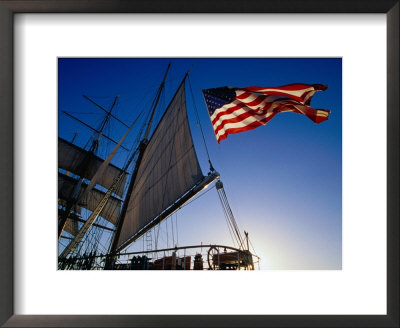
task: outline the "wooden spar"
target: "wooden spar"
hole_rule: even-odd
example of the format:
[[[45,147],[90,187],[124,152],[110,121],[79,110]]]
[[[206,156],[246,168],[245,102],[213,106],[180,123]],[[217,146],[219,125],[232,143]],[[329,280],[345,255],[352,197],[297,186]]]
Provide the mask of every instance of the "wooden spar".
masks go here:
[[[86,123],[82,121],[74,116],[65,111],[62,111],[63,113],[73,119],[90,129],[96,133],[100,133],[101,132],[97,130]],[[103,137],[112,142],[115,144],[119,143],[118,142],[114,140],[110,137],[106,135],[103,132],[102,137]],[[123,146],[120,147],[127,151],[129,150]]]
[[[102,125],[100,129],[100,132],[97,139],[99,140],[103,134],[103,131],[106,124],[110,118],[111,117],[111,113],[114,107],[115,106],[119,96],[117,95],[115,98],[113,103],[104,120],[103,121]]]
[[[79,199],[79,195],[78,194],[84,179],[85,174],[88,169],[90,165],[91,160],[97,149],[99,142],[100,137],[103,133],[104,128],[110,117],[112,111],[116,103],[117,97],[116,97],[108,113],[104,119],[100,130],[98,131],[95,130],[98,134],[97,138],[93,141],[91,146],[85,157],[80,165],[77,173],[81,177],[75,186],[71,196],[71,200],[68,201],[65,211],[59,223],[58,228],[58,239],[59,239],[63,231],[68,218],[73,206],[75,206]]]
[[[119,252],[125,248],[155,226],[160,222],[172,214],[181,207],[188,201],[216,179],[219,177],[219,172],[214,171],[204,178],[199,184],[195,186],[179,199],[169,207],[166,209],[150,222],[149,224],[139,231],[114,251]]]
[[[98,224],[94,224],[92,225],[105,230],[112,231],[113,233],[114,229]],[[83,223],[84,223],[87,221],[80,218],[74,217],[76,218],[68,218],[73,221],[77,221]],[[73,238],[69,238],[72,240],[73,240]]]
[[[91,214],[88,219],[75,237],[67,247],[63,251],[59,257],[63,258],[67,256],[71,251],[75,250],[75,248],[82,240],[86,233],[100,214],[106,204],[112,193],[117,187],[125,173],[122,171],[116,180],[104,196],[100,203],[98,204],[96,208]]]
[[[82,95],[83,97],[89,101],[102,110],[107,113],[108,113],[108,111],[98,104],[91,99],[87,96],[86,95]],[[129,126],[122,121],[116,117],[114,115],[110,114],[111,117],[126,127],[129,128]],[[114,101],[116,101],[117,97],[116,98]]]
[[[166,72],[161,83],[156,96],[149,121],[147,124],[147,128],[144,137],[140,143],[138,147],[139,154],[136,163],[129,186],[127,192],[120,216],[120,218],[111,244],[110,251],[111,254],[115,253],[116,249],[117,249],[119,237],[121,232],[127,209],[129,201],[137,175],[139,167],[148,144],[148,140],[147,139],[151,129],[152,122],[156,108],[157,108],[161,93],[164,88],[168,72],[171,65],[170,63],[167,68]]]
[[[138,171],[139,166],[141,161],[143,157],[144,151],[147,145],[143,140],[140,144],[138,148],[139,154],[137,159],[135,168],[125,197],[125,201],[123,205],[116,231],[115,231],[111,245],[110,252],[112,254],[114,253],[117,247],[118,241],[126,213],[127,209],[128,201],[131,195]]]
[[[169,63],[162,82],[158,90],[155,100],[153,108],[149,121],[147,125],[147,128],[144,136],[144,140],[147,140],[150,133],[153,122],[155,111],[158,105],[160,97],[165,85],[165,83],[169,69],[170,69],[171,63]]]
[[[60,256],[61,257],[66,257],[82,240],[86,233],[93,224],[105,206],[111,195],[118,187],[119,184],[125,174],[125,170],[124,168],[108,190],[100,202],[96,207],[73,240],[64,250]],[[85,193],[89,191],[93,188],[96,181],[98,175],[101,175],[105,168],[109,163],[121,145],[132,129],[136,122],[140,116],[140,114],[129,128],[110,154],[107,158],[101,165],[92,179],[89,185],[85,190]],[[129,165],[130,161],[125,165]]]

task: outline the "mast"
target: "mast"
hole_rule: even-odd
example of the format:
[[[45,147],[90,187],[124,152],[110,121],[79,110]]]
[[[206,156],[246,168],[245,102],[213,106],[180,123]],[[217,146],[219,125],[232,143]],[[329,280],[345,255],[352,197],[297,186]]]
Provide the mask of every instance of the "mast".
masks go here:
[[[63,214],[58,226],[58,239],[60,238],[63,231],[68,218],[73,208],[78,201],[80,196],[79,193],[82,185],[84,181],[84,176],[90,165],[92,158],[96,151],[98,147],[99,141],[103,133],[105,127],[111,116],[111,113],[117,101],[118,96],[116,96],[112,105],[110,109],[107,113],[102,123],[100,128],[97,132],[97,138],[92,142],[91,146],[84,159],[80,165],[79,170],[79,176],[81,177],[76,184],[69,200],[66,206],[66,210]]]
[[[143,140],[147,140],[150,133],[153,122],[155,111],[159,102],[160,97],[165,86],[165,83],[169,69],[170,69],[171,64],[170,62],[165,73],[164,77],[160,86],[157,93],[153,108],[147,127]]]
[[[125,170],[130,164],[131,158],[126,165],[126,167],[120,172],[119,176],[115,179],[105,195],[93,211],[89,218],[85,221],[83,225],[75,237],[70,243],[64,250],[60,256],[61,257],[66,257],[71,251],[75,250],[76,246],[80,243],[97,218],[101,213],[106,205],[111,196],[112,193],[115,192],[125,175]],[[138,119],[139,119],[140,115],[139,115],[132,124],[107,158],[101,165],[91,180],[90,184],[86,187],[85,192],[90,192],[98,180],[98,177],[102,175],[110,162],[121,145],[132,129]]]
[[[128,193],[125,199],[123,209],[121,213],[118,231],[115,235],[110,252],[112,257],[143,235],[177,210],[219,176],[218,172],[212,170],[206,177],[202,174],[195,151],[189,125],[187,119],[187,113],[185,95],[185,82],[188,74],[186,74],[159,122],[149,141],[145,140],[146,151],[141,152],[135,168]]]
[[[165,73],[162,81],[159,87],[155,98],[154,103],[150,117],[146,129],[144,136],[140,143],[138,147],[139,152],[134,171],[133,170],[132,176],[127,192],[121,213],[117,228],[114,234],[112,243],[110,249],[110,253],[112,254],[116,252],[118,240],[121,232],[122,227],[126,213],[128,205],[128,201],[130,198],[137,175],[139,167],[143,157],[145,151],[148,144],[148,137],[150,133],[153,122],[154,115],[160,99],[171,64],[170,62]],[[181,82],[183,83],[185,79]]]

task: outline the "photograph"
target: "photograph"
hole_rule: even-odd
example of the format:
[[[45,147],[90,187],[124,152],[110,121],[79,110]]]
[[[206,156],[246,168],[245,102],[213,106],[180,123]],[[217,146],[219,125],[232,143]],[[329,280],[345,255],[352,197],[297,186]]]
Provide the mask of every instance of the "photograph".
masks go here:
[[[0,327],[166,327],[399,327],[399,273],[398,235],[399,211],[399,0],[327,1],[182,1],[40,0],[36,1],[0,0],[0,59],[1,145],[0,168],[2,218],[0,222]]]
[[[342,270],[342,58],[323,58],[158,58],[58,57],[58,270],[338,270]]]

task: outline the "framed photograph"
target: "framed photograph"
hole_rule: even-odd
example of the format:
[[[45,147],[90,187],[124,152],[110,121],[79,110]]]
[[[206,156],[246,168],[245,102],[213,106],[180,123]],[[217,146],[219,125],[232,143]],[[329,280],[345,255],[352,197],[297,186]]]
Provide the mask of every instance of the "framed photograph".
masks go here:
[[[6,327],[17,326],[234,326],[298,327],[305,326],[398,327],[399,109],[399,1],[302,2],[298,1],[217,2],[187,3],[180,1],[93,1],[85,3],[65,1],[5,1],[0,1],[1,51],[1,145],[4,155],[0,158],[1,192],[0,249],[2,261],[0,281],[0,323]]]
[[[330,58],[172,58],[82,58],[58,57],[58,195],[60,224],[59,241],[59,270],[101,269],[128,270],[340,270],[342,266],[342,112],[341,104],[342,58]],[[107,163],[98,184],[111,188],[115,177],[128,170],[132,174],[123,177],[96,220],[95,213],[101,197],[108,199],[93,182],[96,178],[94,169],[100,162]],[[74,198],[72,185],[79,182],[78,175],[90,177],[90,186]],[[110,99],[95,95],[119,93]],[[283,213],[289,198],[291,203],[289,213]],[[267,75],[270,87],[253,87],[265,84]],[[132,129],[125,122],[134,122]],[[160,83],[154,88],[154,78]]]

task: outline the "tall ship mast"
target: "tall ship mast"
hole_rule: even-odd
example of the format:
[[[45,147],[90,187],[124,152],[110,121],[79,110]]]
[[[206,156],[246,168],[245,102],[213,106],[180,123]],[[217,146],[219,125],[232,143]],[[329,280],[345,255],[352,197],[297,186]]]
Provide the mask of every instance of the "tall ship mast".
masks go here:
[[[58,226],[59,248],[58,269],[63,270],[217,270],[235,269],[254,270],[260,259],[250,248],[251,243],[246,231],[243,236],[239,229],[229,204],[220,175],[214,168],[209,157],[209,171],[204,175],[201,169],[190,129],[186,104],[186,90],[188,72],[184,77],[157,124],[155,124],[155,116],[165,85],[170,66],[169,64],[163,78],[155,94],[152,105],[147,113],[142,113],[129,126],[112,113],[119,98],[117,96],[108,110],[85,96],[87,100],[104,112],[104,118],[99,127],[94,127],[66,112],[66,116],[77,121],[92,131],[92,135],[85,148],[77,146],[74,142],[58,138]],[[160,224],[190,202],[197,199],[209,184],[214,186],[217,192],[232,240],[234,245],[208,244],[204,245],[199,241],[183,246],[176,243],[170,247],[162,248],[158,247],[158,235]],[[136,129],[138,135],[137,142],[127,153],[124,165],[120,167],[110,163],[114,156],[123,146],[124,141],[131,131]],[[120,140],[114,140],[103,132],[111,120],[116,120],[124,125],[126,132]],[[106,156],[100,157],[97,153],[102,138],[108,139],[113,145],[112,151]],[[143,246],[141,250],[129,251],[130,247],[141,240]],[[148,117],[142,125],[137,124],[141,116]]]

